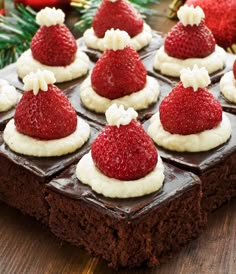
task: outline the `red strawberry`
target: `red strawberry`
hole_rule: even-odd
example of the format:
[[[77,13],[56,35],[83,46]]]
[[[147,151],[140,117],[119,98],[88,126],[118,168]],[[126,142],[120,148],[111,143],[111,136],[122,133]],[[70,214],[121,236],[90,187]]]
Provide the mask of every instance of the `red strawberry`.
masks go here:
[[[202,58],[207,56],[213,52],[215,48],[215,41],[214,37],[209,29],[205,26],[204,19],[198,26],[194,25],[194,26],[189,25],[185,26],[180,22],[175,25],[168,34],[166,38],[164,46],[166,53],[170,56],[181,59],[194,58]]]
[[[140,123],[133,119],[128,125],[122,125],[118,128],[117,126],[106,126],[93,143],[92,148],[92,158],[97,168],[104,174],[109,177],[121,180],[134,180],[143,177],[154,169],[157,163],[157,157],[158,155],[155,147],[151,139],[144,130]]]
[[[41,63],[46,65],[53,66],[65,66],[69,65],[74,61],[77,49],[77,45],[75,39],[69,30],[64,24],[58,24],[50,27],[45,26],[41,26],[33,38],[31,44],[31,49],[34,60],[35,59]]]
[[[205,14],[205,20],[206,24],[211,30],[218,44],[223,47],[226,48],[230,46],[236,42],[236,1],[234,0],[195,0],[187,0],[186,4],[190,5],[192,4],[195,6],[200,6],[203,10]]]
[[[184,88],[182,82],[177,84],[177,85],[168,96],[163,99],[160,106],[160,118],[163,128],[167,131],[173,134],[177,134],[186,135],[198,133],[208,129],[211,129],[215,127],[221,122],[222,118],[222,108],[220,104],[209,91],[205,88],[199,88],[195,93],[192,87]]]
[[[101,4],[96,13],[92,23],[92,26],[95,32],[96,36],[100,37],[100,38],[104,37],[106,31],[112,28],[126,31],[131,38],[141,32],[143,28],[143,20],[137,10],[126,0],[119,0],[113,1],[107,0],[103,0]]]
[[[136,92],[140,90],[145,86],[146,82],[146,77],[147,73],[145,68],[139,57],[138,53],[134,50],[128,46],[121,50],[106,50],[102,56],[97,62],[94,68],[91,76],[92,86],[95,91],[100,95],[107,98],[111,99],[115,99]]]
[[[49,84],[46,92],[40,90],[37,95],[34,95],[32,91],[25,91],[19,103],[16,108],[15,117],[14,117],[16,129],[20,132],[31,137],[46,140],[57,139],[65,137],[69,135],[75,131],[77,124],[77,117],[75,112],[72,106],[69,101],[65,96],[56,86]]]
[[[236,61],[235,59],[233,66],[233,71],[234,77],[236,80]]]

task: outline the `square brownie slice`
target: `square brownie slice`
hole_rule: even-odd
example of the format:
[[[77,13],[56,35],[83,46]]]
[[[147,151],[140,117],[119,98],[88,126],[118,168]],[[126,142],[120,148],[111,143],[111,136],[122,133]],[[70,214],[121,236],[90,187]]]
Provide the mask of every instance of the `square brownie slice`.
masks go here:
[[[172,82],[173,85],[176,85],[179,81],[179,77],[174,77],[166,75],[161,74],[161,72],[157,70],[153,67],[155,55],[156,55],[156,50],[155,52],[151,52],[145,56],[146,57],[142,60],[147,70],[148,74],[152,75],[157,78],[160,77],[161,77],[166,80],[164,81],[168,81]],[[209,75],[211,80],[211,83],[214,84],[219,82],[221,77],[227,72],[230,70],[232,70],[232,64],[235,58],[234,57],[232,54],[226,53],[225,67],[221,70],[216,71],[216,72]]]
[[[3,142],[2,135],[0,135],[0,164],[1,168],[0,179],[0,200],[13,207],[17,208],[23,213],[34,217],[45,224],[48,224],[49,212],[49,207],[45,200],[45,184],[49,182],[53,178],[74,162],[78,161],[89,149],[92,142],[100,130],[99,126],[91,125],[91,134],[89,139],[86,144],[78,150],[70,154],[58,157],[35,157],[20,155],[10,150],[7,145]]]
[[[236,171],[235,167],[236,159],[236,116],[228,113],[227,115],[230,120],[232,128],[232,133],[230,139],[225,144],[205,152],[176,152],[168,150],[158,146],[159,155],[163,158],[163,160],[181,168],[182,169],[190,171],[198,175],[202,182],[203,200],[203,207],[208,213],[219,207],[224,203],[236,195]],[[146,129],[149,124],[149,120],[144,125]]]
[[[152,38],[151,42],[147,46],[142,49],[138,51],[141,60],[142,59],[143,59],[152,52],[157,50],[158,49],[162,46],[164,42],[164,37],[163,39],[164,34],[160,32],[153,30],[152,31]],[[80,49],[88,55],[91,61],[96,63],[103,53],[103,52],[100,51],[95,49],[89,48],[86,45],[82,36],[81,38],[77,39],[77,44],[79,48]]]
[[[153,266],[165,261],[176,253],[181,247],[192,239],[198,236],[205,224],[206,219],[201,210],[201,200],[202,196],[200,179],[191,173],[179,169],[171,165],[165,164],[165,178],[163,187],[158,191],[142,197],[123,199],[115,199],[107,198],[94,192],[90,187],[81,183],[77,178],[75,174],[75,170],[76,166],[72,166],[55,179],[52,180],[47,186],[48,195],[46,199],[49,204],[50,210],[49,226],[52,232],[61,239],[67,241],[76,246],[82,246],[89,252],[94,255],[104,258],[113,268],[124,267],[134,267],[143,264]]]
[[[72,105],[80,117],[98,124],[102,126],[104,126],[107,124],[105,114],[101,113],[97,113],[86,108],[82,103],[80,99],[80,84],[77,85],[69,88],[63,91],[66,96],[70,101]],[[150,105],[147,109],[140,110],[136,111],[138,112],[138,120],[142,122],[146,120],[156,112],[159,108],[160,103],[163,98],[169,93],[174,86],[172,85],[170,81],[167,81],[161,77],[157,78],[157,79],[160,86],[160,92],[158,100],[154,103]]]

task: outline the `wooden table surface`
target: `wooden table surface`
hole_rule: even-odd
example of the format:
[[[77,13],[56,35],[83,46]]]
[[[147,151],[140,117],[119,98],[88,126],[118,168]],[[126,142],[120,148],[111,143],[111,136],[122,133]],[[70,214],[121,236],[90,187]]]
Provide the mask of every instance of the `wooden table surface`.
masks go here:
[[[79,249],[65,243],[63,243],[51,234],[49,230],[28,216],[24,216],[18,211],[0,203],[0,274],[21,273],[30,273],[34,274],[49,273],[106,273],[104,274],[118,273],[109,268],[104,261],[89,256],[83,249]],[[234,200],[220,208],[210,216],[209,223],[207,228],[198,239],[192,242],[187,246],[171,260],[165,264],[155,268],[142,268],[131,270],[120,270],[119,273],[158,274],[190,273],[213,274],[231,274],[236,273],[236,198]],[[174,23],[163,16],[152,16],[148,21],[152,28],[160,31],[167,32]],[[155,5],[154,8],[159,10],[162,13],[167,13],[169,1],[162,0],[159,6]]]

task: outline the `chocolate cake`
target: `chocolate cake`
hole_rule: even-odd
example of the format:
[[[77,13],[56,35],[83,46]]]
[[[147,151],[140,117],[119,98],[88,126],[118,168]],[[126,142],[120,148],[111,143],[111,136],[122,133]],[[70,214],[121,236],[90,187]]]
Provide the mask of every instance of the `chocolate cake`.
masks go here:
[[[232,128],[232,135],[228,142],[216,148],[209,151],[193,153],[189,152],[180,152],[168,151],[168,150],[158,146],[158,150],[162,158],[166,161],[185,170],[190,171],[198,175],[202,182],[203,200],[203,207],[208,213],[219,207],[224,203],[236,195],[236,172],[235,168],[236,156],[236,117],[231,114],[227,114],[230,120]],[[145,127],[148,126],[149,122],[145,122]]]
[[[206,219],[200,209],[201,195],[201,187],[199,179],[191,173],[197,174],[203,182],[203,204],[204,210],[211,211],[236,195],[236,184],[234,168],[236,144],[236,117],[229,115],[232,125],[232,136],[228,143],[208,152],[198,153],[175,153],[159,148],[159,152],[165,161],[169,162],[176,166],[166,164],[166,179],[163,189],[156,193],[144,197],[126,200],[116,199],[108,199],[96,194],[87,186],[81,184],[74,176],[74,165],[65,171],[62,175],[55,179],[61,172],[80,159],[88,150],[93,139],[101,125],[105,125],[105,116],[88,110],[80,104],[79,87],[86,76],[57,85],[70,100],[79,115],[90,123],[92,127],[92,136],[87,144],[79,151],[63,157],[40,158],[22,156],[14,153],[7,148],[0,137],[0,163],[2,170],[0,174],[0,199],[10,205],[46,224],[50,221],[50,228],[57,236],[77,246],[84,246],[90,253],[101,256],[110,263],[113,267],[126,266],[130,267],[145,264],[152,266],[163,262],[177,252],[177,250],[190,240],[198,235],[205,223]],[[147,109],[139,112],[139,120],[144,122],[158,110],[161,101],[175,85],[178,79],[165,76],[153,70],[153,59],[156,49],[163,44],[163,37],[156,33],[151,44],[139,52],[149,75],[157,78],[160,84],[161,93],[158,101]],[[228,61],[225,69],[211,76],[213,82],[212,89],[226,111],[236,113],[234,105],[228,104],[220,94],[218,81],[225,71],[230,70]],[[23,92],[23,84],[17,76],[14,64],[0,70],[0,77],[6,80]],[[4,128],[7,121],[13,117],[15,110],[11,110],[0,115],[0,131]],[[94,63],[100,56],[98,51],[84,49]],[[233,56],[228,54],[228,58],[232,63]],[[82,38],[79,46],[83,47]]]
[[[74,245],[83,247],[92,254],[103,257],[113,268],[129,266],[127,267],[134,267],[143,264],[153,266],[162,262],[174,255],[180,248],[190,240],[198,236],[205,223],[205,219],[201,210],[201,185],[199,179],[191,173],[179,169],[171,165],[167,164],[165,167],[165,181],[162,189],[149,195],[137,198],[121,199],[115,199],[107,198],[92,191],[90,187],[83,184],[78,180],[75,174],[75,166],[72,166],[57,178],[52,180],[47,186],[47,190],[49,194],[46,198],[50,208],[50,213],[49,226],[53,233],[61,239],[68,241]]]
[[[42,157],[40,158],[21,155],[14,153],[7,147],[3,141],[2,136],[0,136],[0,164],[1,168],[0,179],[0,200],[18,209],[23,213],[34,217],[45,224],[48,224],[49,209],[45,199],[45,184],[47,183],[61,172],[67,167],[81,158],[88,150],[93,140],[100,128],[96,125],[91,124],[91,133],[89,141],[80,149],[73,153],[59,157]]]

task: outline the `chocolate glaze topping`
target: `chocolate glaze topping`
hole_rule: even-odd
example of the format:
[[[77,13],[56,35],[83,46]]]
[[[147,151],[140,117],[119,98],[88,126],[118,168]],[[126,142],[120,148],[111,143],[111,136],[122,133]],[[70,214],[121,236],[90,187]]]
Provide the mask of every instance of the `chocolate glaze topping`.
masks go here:
[[[33,173],[40,178],[44,179],[51,176],[56,174],[64,169],[68,166],[77,161],[89,150],[92,143],[101,129],[99,126],[92,123],[90,123],[90,127],[91,131],[89,140],[78,150],[72,153],[63,156],[55,157],[40,157],[26,156],[18,154],[10,150],[8,146],[3,142],[2,134],[0,134],[0,155],[3,155],[9,159],[13,162],[16,163],[24,168],[29,170]]]
[[[169,164],[165,164],[165,178],[163,187],[158,191],[151,194],[136,198],[120,199],[108,198],[93,191],[90,187],[80,182],[77,178],[75,172],[76,165],[73,165],[57,178],[52,181],[46,186],[51,190],[70,198],[83,201],[91,206],[95,207],[99,210],[103,211],[107,214],[123,219],[133,219],[138,218],[148,213],[149,214],[151,209],[154,209],[160,206],[165,202],[172,199],[193,188],[200,184],[199,178],[191,173],[179,169]]]
[[[219,163],[225,161],[226,157],[236,152],[236,116],[229,113],[226,114],[230,120],[232,129],[232,134],[229,140],[224,144],[218,147],[205,152],[199,152],[195,153],[187,152],[179,152],[169,151],[161,147],[157,146],[160,155],[164,160],[168,162],[173,163],[186,170],[189,170],[195,173],[200,174],[214,166]],[[146,129],[149,125],[151,123],[148,121],[143,124]]]

